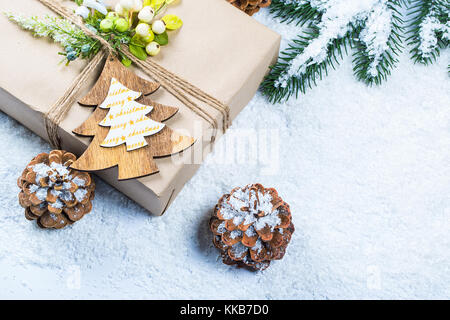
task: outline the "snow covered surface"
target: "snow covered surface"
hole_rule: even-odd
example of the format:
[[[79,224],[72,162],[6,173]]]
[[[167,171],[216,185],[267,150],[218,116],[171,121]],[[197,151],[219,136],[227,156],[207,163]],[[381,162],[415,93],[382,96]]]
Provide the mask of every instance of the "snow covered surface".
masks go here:
[[[0,148],[3,152],[0,162],[0,298],[182,298],[262,299],[407,298],[450,298],[450,81],[446,71],[450,53],[446,50],[436,64],[428,67],[413,64],[405,54],[387,82],[380,87],[369,88],[355,79],[351,69],[351,58],[347,57],[339,68],[300,99],[273,107],[259,93],[235,121],[231,131],[218,142],[216,154],[208,157],[197,174],[185,187],[164,217],[151,217],[140,207],[98,179],[93,212],[71,227],[60,231],[44,231],[25,219],[17,198],[16,178],[34,155],[51,149],[48,144],[0,112]],[[291,206],[296,229],[285,257],[260,274],[223,265],[212,245],[207,223],[213,207],[221,195],[235,187],[256,182],[275,188]],[[241,160],[236,153],[227,152],[232,159],[223,164],[221,151],[235,133],[257,134],[260,147],[269,146],[273,166],[261,155],[254,161]],[[263,11],[255,17],[289,38],[295,35],[294,29],[274,22]],[[278,127],[269,140],[267,128],[275,123]]]

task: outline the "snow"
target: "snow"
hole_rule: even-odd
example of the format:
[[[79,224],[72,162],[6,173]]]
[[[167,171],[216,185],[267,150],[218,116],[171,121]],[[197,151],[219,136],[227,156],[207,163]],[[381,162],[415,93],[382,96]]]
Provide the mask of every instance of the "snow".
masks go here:
[[[222,234],[227,231],[225,225],[225,221],[224,221],[218,226],[217,231],[220,234]]]
[[[251,226],[245,231],[245,235],[249,236],[247,237],[252,237],[256,235],[257,234],[255,228],[252,226]]]
[[[51,189],[50,193],[55,196],[61,199],[56,199],[55,203],[50,204],[54,208],[59,209],[63,208],[64,204],[61,200],[70,201],[75,197],[78,202],[82,202],[86,197],[88,191],[83,187],[86,182],[82,179],[78,177],[72,177],[67,167],[61,164],[53,162],[49,165],[42,163],[38,163],[29,167],[31,169],[36,173],[36,177],[35,181],[37,185],[32,184],[28,187],[31,193],[36,192],[36,197],[41,201],[46,200],[49,188],[54,186],[55,182],[47,178],[51,177],[69,179],[79,187],[73,194],[68,190],[72,188],[72,183],[66,181],[62,183],[62,190]],[[50,187],[40,187],[40,179],[45,179],[49,186]]]
[[[231,247],[231,250],[234,256],[237,257],[243,258],[248,252],[248,248],[241,243],[239,242],[237,243]]]
[[[68,174],[70,173],[66,166],[63,165],[55,162],[52,162],[49,167],[48,165],[44,163],[40,163],[30,166],[31,169],[36,173],[36,177],[35,181],[38,185],[40,180],[40,179],[45,178],[57,176],[62,177],[66,177],[67,179],[71,179],[72,177]],[[49,180],[48,183],[51,186],[53,186],[53,181]]]
[[[230,238],[233,239],[235,239],[239,237],[242,237],[242,231],[238,230],[233,230],[230,234]]]
[[[62,209],[64,207],[64,203],[61,200],[57,199],[56,200],[54,203],[50,203],[49,205],[54,208],[57,209]]]
[[[82,202],[85,198],[88,191],[86,189],[82,189],[80,188],[76,190],[74,194],[75,197],[78,202]]]
[[[85,180],[78,177],[74,177],[72,180],[72,182],[76,184],[78,187],[82,187],[85,186],[86,182]]]
[[[220,212],[224,219],[228,220],[232,219],[234,225],[239,225],[244,222],[245,225],[254,223],[255,230],[262,230],[267,224],[273,232],[276,226],[280,224],[281,220],[278,216],[279,212],[278,210],[273,210],[272,197],[270,193],[263,193],[258,190],[256,192],[248,186],[245,188],[236,190],[228,197],[223,202],[220,208]],[[256,218],[256,214],[263,214],[264,216],[260,218]],[[232,239],[234,239],[233,232],[231,233]],[[252,204],[258,203],[256,207]]]
[[[42,188],[38,188],[36,192],[36,196],[40,201],[44,201],[46,199],[48,192],[48,188],[46,187],[40,187]]]
[[[345,57],[343,63],[326,78],[299,99],[272,106],[258,93],[236,120],[226,136],[218,141],[215,154],[207,158],[194,178],[188,183],[163,217],[155,217],[98,179],[93,211],[74,225],[58,231],[44,231],[24,218],[23,209],[18,205],[16,180],[29,161],[38,153],[51,150],[48,144],[1,112],[0,147],[4,151],[0,162],[0,298],[161,298],[251,299],[418,298],[450,298],[450,178],[450,83],[447,71],[450,52],[446,49],[435,64],[427,67],[413,64],[406,53],[401,56],[398,67],[382,86],[369,88],[352,76],[351,57]],[[290,205],[296,229],[283,261],[274,262],[265,272],[253,273],[224,265],[212,243],[208,220],[218,199],[233,188],[257,182],[277,189],[281,197]],[[259,140],[257,161],[249,163],[242,160],[242,152],[226,152],[226,146],[240,130],[256,134]],[[276,23],[263,11],[254,17],[291,39],[295,34],[294,28]]]
[[[258,253],[262,250],[263,246],[262,242],[259,238],[256,242],[255,246],[252,247],[252,250],[254,250]]]

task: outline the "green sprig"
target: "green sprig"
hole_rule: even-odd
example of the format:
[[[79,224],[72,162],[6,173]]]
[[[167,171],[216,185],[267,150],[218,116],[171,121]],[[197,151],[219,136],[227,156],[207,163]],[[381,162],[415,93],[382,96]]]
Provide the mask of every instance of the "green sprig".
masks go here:
[[[317,80],[322,80],[324,76],[328,75],[328,67],[335,69],[342,59],[344,54],[348,54],[348,48],[352,47],[354,34],[351,32],[347,33],[344,37],[333,40],[328,46],[326,59],[320,63],[315,63],[307,66],[305,72],[299,77],[290,77],[287,81],[285,86],[276,86],[275,84],[278,80],[286,71],[289,67],[291,61],[301,54],[311,41],[319,36],[321,30],[316,26],[310,25],[308,29],[303,32],[297,39],[293,40],[287,49],[282,52],[279,61],[272,67],[270,72],[263,82],[261,86],[264,95],[273,103],[278,103],[288,99],[292,96],[298,97],[300,93],[305,93],[307,89],[316,84]]]
[[[392,21],[391,29],[387,43],[389,49],[385,50],[377,63],[376,75],[371,74],[370,69],[372,63],[374,63],[374,58],[369,54],[368,45],[359,40],[355,40],[355,50],[353,56],[353,71],[358,80],[363,82],[370,86],[374,84],[379,85],[384,81],[386,81],[391,72],[395,67],[398,62],[397,56],[402,52],[403,48],[402,42],[404,38],[403,35],[404,31],[402,26],[404,22],[401,17],[400,9],[401,1],[394,0],[388,1],[387,5],[392,14]],[[364,28],[366,23],[364,22]]]
[[[309,23],[320,18],[322,14],[321,12],[311,6],[308,2],[300,4],[296,2],[286,3],[285,1],[277,0],[273,0],[270,8],[270,12],[275,18],[279,18],[281,22],[286,23],[294,23],[298,26],[301,26],[308,22]]]
[[[58,54],[65,56],[66,65],[77,58],[89,59],[95,55],[100,49],[101,45],[99,41],[86,35],[83,31],[65,19],[47,16],[43,18],[33,17],[28,18],[8,13],[4,13],[8,18],[16,23],[21,27],[26,30],[32,31],[34,36],[39,37],[46,37],[51,39],[67,50]],[[101,32],[100,27],[101,17],[90,16],[86,22],[87,27],[110,43],[124,64],[130,66],[130,61],[126,57],[121,50],[122,44],[129,44],[131,39],[131,31],[121,32],[113,31],[106,33]]]
[[[409,36],[406,40],[409,45],[413,47],[410,51],[411,57],[415,63],[419,63],[427,65],[433,63],[439,56],[442,49],[449,47],[448,35],[445,39],[443,30],[438,29],[434,30],[434,36],[437,42],[433,45],[430,45],[429,52],[424,52],[421,48],[424,44],[421,32],[426,19],[435,19],[443,26],[447,25],[447,29],[449,23],[450,3],[449,1],[439,0],[410,0],[409,12],[408,31]]]
[[[66,52],[61,52],[58,54],[66,56],[66,64],[78,57],[85,59],[88,59],[95,55],[100,49],[100,43],[96,40],[86,35],[78,28],[71,23],[64,19],[48,16],[43,17],[45,18],[31,17],[27,18],[22,16],[9,13],[4,13],[8,18],[24,29],[32,32],[35,37],[46,37],[51,39],[66,49]],[[87,51],[86,48],[90,48]]]
[[[449,46],[449,35],[450,31],[449,22],[450,3],[446,0],[387,0],[386,5],[391,15],[391,27],[385,44],[375,55],[372,47],[378,44],[372,40],[362,39],[364,30],[368,27],[368,17],[355,19],[348,26],[349,32],[335,39],[330,39],[326,51],[325,59],[315,62],[311,59],[307,60],[301,72],[287,77],[288,71],[292,72],[291,63],[295,58],[302,54],[310,43],[319,37],[321,31],[319,28],[324,12],[312,5],[312,1],[299,1],[273,0],[270,12],[273,16],[288,24],[304,26],[297,38],[291,41],[287,48],[280,53],[280,57],[277,63],[271,67],[271,71],[266,77],[261,86],[262,93],[273,103],[283,102],[293,96],[298,97],[300,93],[304,93],[326,75],[330,67],[333,68],[340,63],[344,55],[349,53],[349,48],[353,53],[353,70],[357,79],[369,85],[378,85],[387,79],[398,62],[398,57],[404,46],[405,23],[401,13],[401,7],[411,3],[408,8],[410,20],[407,28],[410,36],[405,41],[414,48],[411,50],[412,58],[417,62],[428,64],[438,57],[441,50]],[[423,20],[431,14],[437,18],[443,27],[437,28],[435,34],[437,40],[436,45],[427,56],[420,51],[421,41],[421,29]]]

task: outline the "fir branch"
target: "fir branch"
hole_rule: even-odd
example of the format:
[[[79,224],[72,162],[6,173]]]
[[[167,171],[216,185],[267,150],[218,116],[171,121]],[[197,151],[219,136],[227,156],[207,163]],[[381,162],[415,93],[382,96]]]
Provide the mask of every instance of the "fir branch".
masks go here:
[[[280,18],[280,22],[285,23],[291,23],[295,22],[297,26],[299,25],[301,26],[308,22],[319,19],[323,13],[316,8],[313,8],[310,3],[306,1],[286,0],[273,0],[270,9],[270,13],[276,18]]]
[[[327,47],[327,56],[319,63],[314,63],[306,66],[305,71],[298,76],[291,77],[287,79],[284,85],[279,85],[279,79],[282,78],[286,71],[290,66],[292,61],[298,56],[302,54],[307,46],[315,39],[319,36],[320,29],[315,26],[310,26],[304,33],[304,35],[298,37],[286,50],[282,52],[279,60],[271,69],[270,74],[266,77],[261,86],[263,94],[268,97],[269,101],[273,103],[278,103],[288,99],[292,96],[298,97],[299,92],[305,93],[307,89],[315,85],[317,80],[322,80],[324,76],[328,75],[328,67],[335,69],[342,59],[344,55],[348,53],[348,48],[353,46],[352,40],[356,35],[359,29],[349,32],[344,36],[333,40]]]
[[[343,57],[343,52],[348,53],[347,46],[353,46],[355,40],[361,31],[361,16],[358,8],[353,11],[347,12],[343,17],[339,17],[340,8],[335,7],[336,1],[315,1],[316,10],[323,13],[319,22],[312,21],[305,32],[296,39],[292,43],[288,48],[281,53],[279,60],[272,68],[270,73],[265,79],[262,84],[262,91],[272,103],[280,102],[289,98],[294,95],[298,97],[299,92],[303,93],[325,75],[327,75],[328,67],[334,68]],[[292,6],[291,1],[286,0],[279,3],[283,2],[285,6]],[[301,1],[307,2],[311,5],[313,1]]]
[[[403,6],[408,7],[409,22],[407,43],[413,47],[411,53],[414,61],[426,64],[433,62],[439,56],[440,50],[449,46],[450,36],[450,25],[449,21],[450,5],[449,0],[376,0],[354,1],[326,0],[273,0],[273,4],[270,12],[276,17],[289,24],[306,25],[306,29],[280,54],[280,58],[262,84],[262,92],[272,102],[280,102],[294,95],[298,97],[299,93],[303,93],[326,74],[329,66],[334,67],[342,57],[342,52],[350,46],[354,49],[353,58],[353,67],[356,78],[368,85],[381,84],[391,73],[398,62],[398,56],[403,49],[404,35],[404,23],[401,11]]]
[[[411,0],[408,15],[412,17],[409,21],[408,30],[409,37],[407,39],[409,45],[414,46],[410,52],[411,56],[415,63],[430,64],[434,62],[440,54],[440,50],[449,46],[450,32],[449,14],[450,10],[450,2],[447,0]]]
[[[355,51],[353,55],[354,73],[358,80],[365,82],[367,85],[380,84],[387,79],[387,76],[391,74],[391,70],[394,69],[398,61],[397,57],[402,50],[403,30],[402,26],[403,22],[400,11],[401,2],[397,0],[390,0],[385,3],[379,2],[370,13],[366,21],[364,21],[362,30],[355,41]]]

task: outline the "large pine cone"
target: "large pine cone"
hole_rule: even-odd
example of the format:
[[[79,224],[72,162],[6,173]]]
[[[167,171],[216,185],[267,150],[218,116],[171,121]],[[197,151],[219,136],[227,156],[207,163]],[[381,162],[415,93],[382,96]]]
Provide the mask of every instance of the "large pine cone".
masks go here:
[[[76,156],[69,152],[58,150],[54,150],[49,153],[42,153],[36,156],[27,166],[18,180],[18,185],[21,190],[19,194],[19,201],[21,206],[25,208],[25,217],[29,220],[36,220],[38,225],[43,228],[49,228],[60,229],[79,220],[92,209],[92,201],[94,197],[95,183],[89,174],[84,172],[80,172],[69,168],[72,163],[76,160]]]
[[[291,220],[290,206],[282,200],[274,188],[264,188],[260,183],[240,188],[233,189],[230,194],[225,194],[219,201],[215,208],[214,215],[210,220],[210,227],[214,235],[213,244],[220,250],[225,264],[234,264],[259,270],[263,270],[267,268],[272,260],[278,260],[282,259],[295,228]]]
[[[226,0],[231,4],[245,12],[250,16],[259,11],[261,7],[266,7],[270,6],[271,2],[271,0]]]

